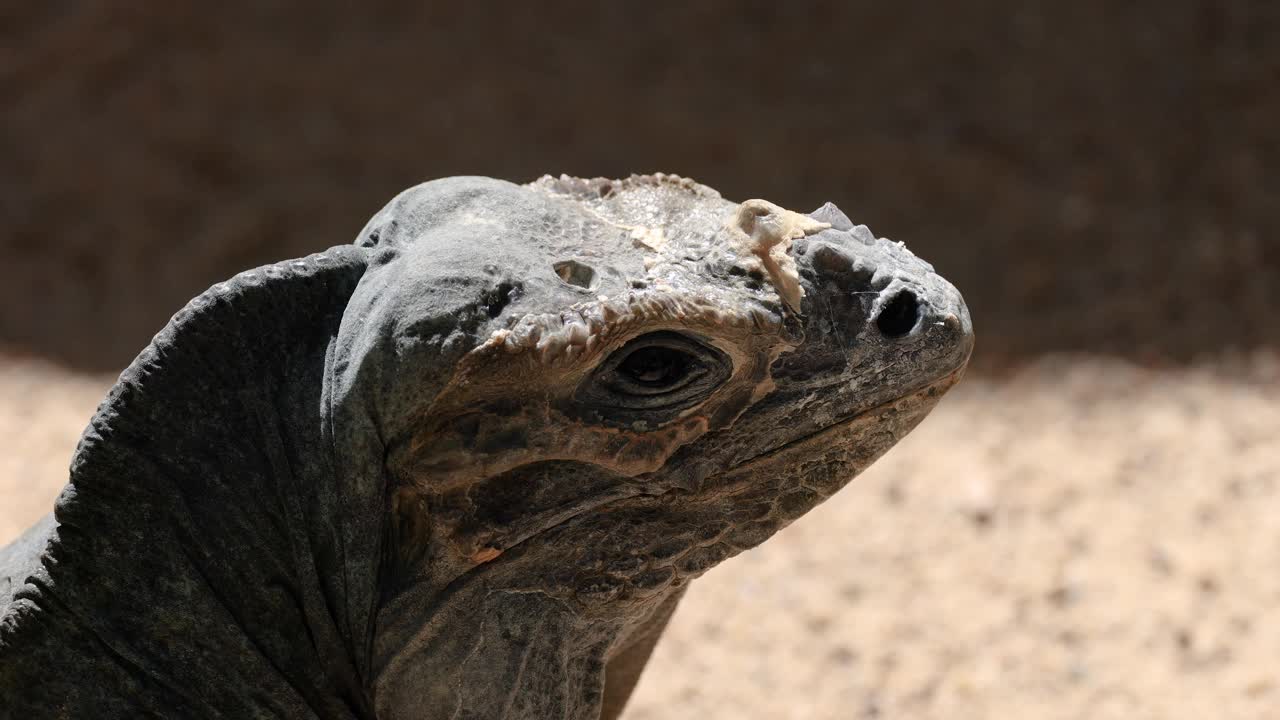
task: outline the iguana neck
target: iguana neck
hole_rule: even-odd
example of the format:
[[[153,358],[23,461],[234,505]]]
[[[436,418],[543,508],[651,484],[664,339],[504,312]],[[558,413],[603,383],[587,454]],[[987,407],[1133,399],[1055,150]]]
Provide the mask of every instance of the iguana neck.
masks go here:
[[[347,718],[370,716],[366,677],[375,587],[364,587],[348,568],[376,566],[379,548],[352,545],[350,538],[378,536],[379,508],[352,506],[338,479],[326,406],[327,359],[346,304],[364,269],[363,250],[345,246],[321,255],[251,271],[213,288],[181,310],[121,377],[86,431],[72,461],[71,478],[54,511],[57,525],[36,576],[16,595],[0,634],[0,690],[16,696],[14,707],[52,713],[51,697],[72,716],[110,717],[145,708],[163,716],[260,716]]]

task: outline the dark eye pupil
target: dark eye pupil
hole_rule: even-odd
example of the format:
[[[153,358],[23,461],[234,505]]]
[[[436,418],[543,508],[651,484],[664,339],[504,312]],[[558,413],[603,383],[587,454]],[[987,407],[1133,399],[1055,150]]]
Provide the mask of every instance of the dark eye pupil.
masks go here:
[[[579,386],[573,397],[581,408],[600,419],[630,427],[637,421],[664,423],[677,417],[685,410],[703,401],[732,376],[733,360],[712,345],[677,332],[657,331],[631,338],[626,344],[610,353]]]
[[[660,347],[646,347],[631,353],[617,368],[637,382],[650,386],[671,384],[681,379],[688,370],[690,358],[687,354],[673,349]]]

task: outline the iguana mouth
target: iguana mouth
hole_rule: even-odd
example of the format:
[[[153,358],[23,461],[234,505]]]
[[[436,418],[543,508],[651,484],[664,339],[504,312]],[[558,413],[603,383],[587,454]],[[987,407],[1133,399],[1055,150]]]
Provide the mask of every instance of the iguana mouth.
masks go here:
[[[788,462],[796,451],[813,449],[813,456],[821,454],[821,447],[830,445],[829,438],[847,431],[851,425],[877,418],[888,412],[896,412],[921,419],[933,403],[921,402],[940,397],[960,380],[964,372],[963,364],[959,369],[897,397],[857,412],[829,425],[760,454],[748,458],[722,471],[708,476],[702,483],[702,488],[713,486],[722,491],[750,483],[755,473],[747,473],[743,478],[735,477],[768,462]],[[504,538],[494,538],[473,557],[478,566],[503,561],[500,556],[519,548],[527,542],[551,530],[568,525],[577,519],[593,512],[607,512],[640,498],[653,498],[675,493],[698,493],[700,490],[668,489],[661,492],[635,492],[591,503],[564,514],[548,525]]]
[[[738,472],[772,460],[801,446],[809,446],[838,433],[852,425],[885,412],[897,409],[908,411],[919,410],[918,401],[930,398],[938,398],[962,379],[966,366],[962,364],[960,368],[942,377],[880,404],[856,412],[806,435],[796,438],[769,450],[741,461],[711,477],[726,477]]]

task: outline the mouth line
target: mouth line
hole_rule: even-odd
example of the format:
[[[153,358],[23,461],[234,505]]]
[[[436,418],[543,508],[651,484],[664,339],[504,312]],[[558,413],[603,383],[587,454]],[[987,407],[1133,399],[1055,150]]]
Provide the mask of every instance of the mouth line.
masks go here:
[[[837,432],[851,424],[903,402],[923,396],[935,390],[944,391],[955,385],[963,375],[966,368],[962,367],[877,405],[858,411],[824,427],[765,452],[751,457],[706,478],[704,482],[719,478],[728,478],[746,469],[771,460],[798,447],[830,433]],[[467,576],[480,569],[505,564],[511,553],[530,541],[553,529],[564,526],[591,512],[606,509],[642,498],[656,498],[683,491],[673,488],[657,493],[640,491],[622,494],[564,514],[551,524],[535,531],[517,534],[486,545],[487,549],[494,551],[493,556],[485,558],[463,575]]]
[[[715,476],[725,476],[756,464],[770,460],[800,445],[811,442],[815,439],[838,430],[901,402],[922,396],[936,390],[944,392],[959,382],[965,371],[965,366],[961,367],[939,378],[926,383],[884,402],[856,412],[830,424],[764,452],[746,459],[727,468]]]

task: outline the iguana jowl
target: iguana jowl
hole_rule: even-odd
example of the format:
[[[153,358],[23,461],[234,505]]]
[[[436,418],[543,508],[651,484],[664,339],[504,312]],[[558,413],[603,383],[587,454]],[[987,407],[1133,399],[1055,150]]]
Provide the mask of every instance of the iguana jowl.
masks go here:
[[[690,180],[658,174],[613,181],[547,177],[525,186],[485,178],[448,178],[403,192],[371,220],[354,244],[244,273],[192,300],[125,371],[86,431],[54,513],[0,553],[0,717],[616,718],[686,584],[720,561],[761,542],[836,491],[918,423],[961,374],[973,344],[970,321],[960,293],[901,245],[877,239],[829,204],[805,216],[756,199],[737,205]]]

